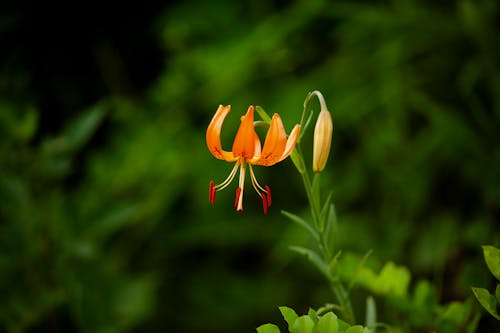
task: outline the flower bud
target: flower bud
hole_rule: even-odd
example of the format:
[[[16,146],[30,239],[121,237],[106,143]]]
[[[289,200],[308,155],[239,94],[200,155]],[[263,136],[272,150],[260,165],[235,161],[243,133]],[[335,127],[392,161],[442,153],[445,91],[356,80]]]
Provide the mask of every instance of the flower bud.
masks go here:
[[[322,108],[315,125],[314,135],[313,156],[313,171],[319,173],[325,168],[329,153],[331,144],[333,128],[332,118],[330,112],[326,108]]]

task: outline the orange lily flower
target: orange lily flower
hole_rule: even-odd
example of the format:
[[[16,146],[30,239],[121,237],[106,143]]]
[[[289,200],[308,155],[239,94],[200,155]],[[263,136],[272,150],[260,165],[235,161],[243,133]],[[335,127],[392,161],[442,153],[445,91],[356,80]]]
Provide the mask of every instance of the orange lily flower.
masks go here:
[[[208,127],[206,134],[207,147],[215,158],[236,163],[227,178],[222,183],[215,185],[212,179],[209,185],[209,201],[214,205],[216,192],[224,189],[232,182],[239,168],[239,184],[236,192],[235,207],[238,212],[243,211],[243,191],[247,165],[249,170],[252,185],[255,190],[262,200],[263,204],[264,213],[267,213],[268,208],[272,203],[271,193],[270,189],[267,185],[263,187],[258,183],[253,171],[252,165],[271,166],[287,158],[293,150],[297,141],[300,129],[300,125],[295,125],[287,140],[286,134],[281,117],[277,114],[273,115],[262,149],[259,138],[254,128],[254,106],[249,106],[247,113],[241,117],[241,122],[233,143],[232,151],[226,151],[222,149],[220,138],[221,127],[225,118],[230,111],[231,105],[224,106],[220,105]]]

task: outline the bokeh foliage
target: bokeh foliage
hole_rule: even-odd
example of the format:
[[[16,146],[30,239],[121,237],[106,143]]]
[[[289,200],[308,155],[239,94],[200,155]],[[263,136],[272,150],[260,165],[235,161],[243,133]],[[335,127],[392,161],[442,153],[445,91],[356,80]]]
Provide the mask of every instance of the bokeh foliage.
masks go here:
[[[305,96],[310,90],[321,89],[333,114],[334,134],[331,157],[323,178],[326,189],[333,189],[339,221],[338,243],[344,250],[363,254],[373,249],[369,264],[380,268],[381,262],[392,261],[410,268],[415,281],[424,278],[432,282],[441,303],[470,297],[472,284],[492,290],[493,280],[482,260],[481,244],[500,244],[498,225],[500,214],[500,82],[499,5],[495,0],[425,1],[398,0],[388,1],[193,1],[151,6],[150,11],[133,8],[122,13],[79,4],[76,8],[119,27],[111,32],[86,25],[70,25],[73,13],[53,22],[52,8],[6,7],[0,16],[0,36],[7,46],[0,60],[0,332],[43,331],[122,332],[139,331],[204,332],[250,332],[264,322],[280,322],[277,305],[289,305],[301,313],[330,301],[332,296],[314,270],[287,250],[290,244],[307,243],[308,236],[278,213],[282,209],[307,214],[307,205],[299,177],[289,160],[269,169],[257,168],[258,177],[272,186],[274,203],[268,216],[262,215],[259,198],[248,191],[243,215],[232,211],[233,187],[219,194],[215,208],[208,205],[208,180],[223,180],[232,166],[213,158],[205,147],[204,131],[219,103],[233,105],[223,129],[223,144],[228,150],[239,119],[250,103],[281,114],[287,131],[299,121]],[[40,30],[52,33],[32,46],[30,18],[39,15]],[[391,322],[392,305],[384,303],[380,320]],[[495,322],[484,316],[479,325],[487,330]]]

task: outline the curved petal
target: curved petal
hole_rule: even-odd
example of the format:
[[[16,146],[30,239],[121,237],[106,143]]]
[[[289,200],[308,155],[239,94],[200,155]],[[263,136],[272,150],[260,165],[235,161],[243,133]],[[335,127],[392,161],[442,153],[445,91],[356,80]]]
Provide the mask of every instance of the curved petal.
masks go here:
[[[282,120],[278,114],[274,114],[272,118],[270,126],[266,136],[262,152],[260,155],[248,162],[254,164],[268,166],[272,165],[280,161],[286,146],[287,139],[286,138],[286,133],[283,124]]]
[[[246,114],[241,117],[241,123],[237,132],[233,145],[232,150],[233,156],[238,157],[242,157],[249,160],[255,157],[256,153],[260,153],[261,147],[260,141],[254,128],[254,107],[250,106]]]
[[[229,162],[233,162],[237,160],[237,157],[234,156],[232,152],[224,151],[222,148],[220,140],[220,134],[222,125],[225,118],[230,111],[231,105],[224,106],[220,104],[207,129],[206,136],[207,147],[214,157],[218,159],[225,160]]]
[[[293,129],[288,138],[285,149],[279,161],[281,161],[287,158],[292,152],[295,147],[300,131],[301,126],[297,124]]]

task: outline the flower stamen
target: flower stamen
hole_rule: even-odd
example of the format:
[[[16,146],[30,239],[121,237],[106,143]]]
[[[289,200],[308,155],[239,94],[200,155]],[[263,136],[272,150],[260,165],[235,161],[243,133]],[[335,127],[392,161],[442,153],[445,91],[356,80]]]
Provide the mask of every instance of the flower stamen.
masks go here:
[[[239,161],[240,168],[239,179],[239,185],[237,191],[235,203],[236,210],[240,213],[243,209],[243,193],[245,177],[246,167],[245,162],[243,159]]]
[[[272,201],[271,196],[271,192],[269,186],[262,187],[258,182],[254,173],[251,165],[249,164],[250,173],[251,179],[252,184],[255,190],[261,198],[263,202],[263,208],[265,215],[267,212],[269,206],[270,208]]]
[[[213,206],[215,203],[215,197],[216,189],[214,187],[214,182],[212,179],[209,184],[209,200],[212,204]]]
[[[239,186],[236,190],[236,194],[235,198],[234,207],[237,208],[240,200],[240,197],[242,193],[242,190]],[[237,211],[239,211],[238,208]]]
[[[267,204],[269,208],[272,204],[272,200],[271,191],[268,185],[266,185],[265,188],[267,199]]]
[[[210,181],[209,188],[209,200],[214,206],[215,202],[215,196],[217,191],[220,191],[227,187],[232,181],[234,178],[238,169],[239,163],[240,162],[236,162],[235,165],[229,175],[222,183],[216,185],[215,186],[213,181],[214,180]]]

